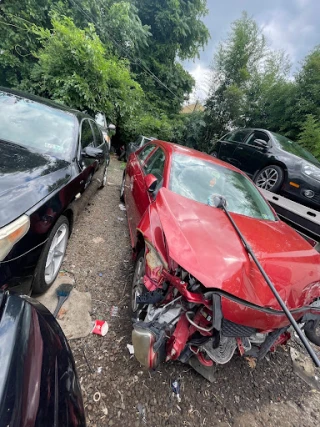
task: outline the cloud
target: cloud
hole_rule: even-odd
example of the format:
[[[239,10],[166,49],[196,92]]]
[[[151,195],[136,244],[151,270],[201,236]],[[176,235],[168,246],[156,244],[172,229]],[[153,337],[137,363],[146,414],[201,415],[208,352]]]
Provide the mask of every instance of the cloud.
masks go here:
[[[294,16],[289,11],[281,10],[275,10],[269,14],[269,18],[263,22],[262,21],[261,27],[271,48],[277,50],[284,50],[289,56],[292,62],[296,65],[302,56],[301,54],[309,45],[312,50],[315,30],[312,20],[310,18],[310,9],[307,8],[299,14]],[[301,6],[303,2],[305,5],[311,0],[296,0]]]
[[[195,87],[190,97],[189,103],[192,103],[198,100],[201,102],[207,97],[209,91],[211,78],[211,70],[207,67],[205,67],[199,64],[194,68],[189,71],[191,75],[192,75],[196,82]]]
[[[298,7],[303,8],[307,6],[310,2],[310,0],[295,0],[295,4],[296,3]]]

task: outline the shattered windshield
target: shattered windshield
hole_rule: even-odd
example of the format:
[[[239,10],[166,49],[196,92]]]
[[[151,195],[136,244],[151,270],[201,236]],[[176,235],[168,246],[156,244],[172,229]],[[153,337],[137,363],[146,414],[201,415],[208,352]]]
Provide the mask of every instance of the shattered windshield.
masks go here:
[[[270,207],[265,201],[256,187],[246,177],[239,173],[207,161],[186,155],[174,154],[172,163],[169,186],[170,190],[180,195],[195,201],[208,205],[213,206],[212,197],[217,194],[224,196],[227,202],[227,208],[231,212],[254,218],[275,221],[275,217]]]

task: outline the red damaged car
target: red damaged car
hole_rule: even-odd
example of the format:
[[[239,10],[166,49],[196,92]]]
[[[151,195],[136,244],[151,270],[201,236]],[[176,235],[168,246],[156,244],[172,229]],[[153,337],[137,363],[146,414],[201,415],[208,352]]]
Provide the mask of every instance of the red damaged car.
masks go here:
[[[130,156],[123,178],[120,197],[126,204],[132,247],[137,261],[132,285],[133,341],[135,355],[139,362],[151,369],[168,360],[179,360],[190,365],[207,379],[212,380],[213,365],[228,363],[235,352],[261,359],[278,345],[286,343],[290,337],[289,326],[293,325],[306,346],[311,346],[305,336],[316,345],[320,346],[320,256],[305,239],[278,218],[276,214],[252,182],[244,173],[230,165],[203,153],[184,147],[161,141],[153,141]],[[320,364],[313,352],[314,363]],[[305,335],[301,333],[300,327],[304,327]]]

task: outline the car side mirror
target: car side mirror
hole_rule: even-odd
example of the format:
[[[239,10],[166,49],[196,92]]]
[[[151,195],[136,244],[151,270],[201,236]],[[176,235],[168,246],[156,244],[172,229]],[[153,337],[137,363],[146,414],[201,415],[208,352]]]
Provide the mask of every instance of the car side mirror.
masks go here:
[[[81,153],[83,157],[93,159],[101,159],[104,157],[104,153],[103,150],[95,147],[88,146],[84,148]]]
[[[153,193],[155,191],[158,181],[156,177],[152,174],[149,174],[145,176],[145,183],[147,190],[149,193]]]
[[[255,145],[262,147],[266,147],[268,146],[268,142],[264,141],[266,140],[258,139],[256,139],[253,141]]]

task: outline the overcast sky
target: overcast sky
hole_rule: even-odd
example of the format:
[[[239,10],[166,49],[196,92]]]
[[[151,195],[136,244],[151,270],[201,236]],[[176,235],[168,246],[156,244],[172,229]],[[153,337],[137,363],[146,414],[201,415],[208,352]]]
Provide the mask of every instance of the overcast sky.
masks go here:
[[[313,49],[315,45],[320,44],[320,0],[207,0],[209,14],[204,20],[211,34],[211,38],[207,46],[198,59],[193,62],[185,62],[184,65],[197,80],[197,97],[204,98],[205,88],[208,84],[208,70],[218,43],[227,37],[232,22],[240,17],[243,10],[247,11],[257,22],[263,30],[270,47],[283,50],[288,54],[293,65],[292,72],[299,68],[301,60]]]

